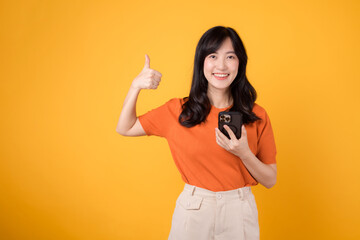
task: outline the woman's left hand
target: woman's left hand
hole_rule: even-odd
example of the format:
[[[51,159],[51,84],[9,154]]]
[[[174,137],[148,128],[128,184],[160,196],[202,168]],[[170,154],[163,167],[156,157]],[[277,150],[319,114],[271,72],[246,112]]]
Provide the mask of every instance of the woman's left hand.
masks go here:
[[[229,139],[217,128],[215,128],[216,137],[216,141],[218,145],[237,156],[241,159],[245,159],[247,157],[252,153],[250,149],[248,144],[247,133],[245,128],[243,124],[242,127],[242,133],[240,139],[237,139],[235,135],[230,128],[226,125],[224,125],[224,127],[228,133],[230,137],[230,139]]]

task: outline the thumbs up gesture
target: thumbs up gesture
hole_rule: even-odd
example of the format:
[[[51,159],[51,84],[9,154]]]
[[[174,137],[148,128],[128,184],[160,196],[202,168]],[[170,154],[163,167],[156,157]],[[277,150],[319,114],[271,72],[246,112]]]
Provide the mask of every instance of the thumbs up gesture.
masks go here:
[[[150,68],[150,60],[148,55],[146,53],[145,58],[145,63],[144,67],[138,76],[134,79],[132,83],[132,87],[139,89],[157,89],[158,86],[161,80],[162,74],[159,72],[155,70]]]

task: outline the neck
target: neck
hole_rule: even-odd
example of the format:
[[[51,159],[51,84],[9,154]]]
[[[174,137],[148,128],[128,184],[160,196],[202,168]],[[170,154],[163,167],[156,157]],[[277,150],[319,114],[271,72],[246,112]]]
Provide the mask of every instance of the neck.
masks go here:
[[[232,97],[230,93],[229,88],[225,90],[219,89],[208,89],[207,94],[211,104],[212,105],[217,108],[224,108],[230,106],[233,102]]]

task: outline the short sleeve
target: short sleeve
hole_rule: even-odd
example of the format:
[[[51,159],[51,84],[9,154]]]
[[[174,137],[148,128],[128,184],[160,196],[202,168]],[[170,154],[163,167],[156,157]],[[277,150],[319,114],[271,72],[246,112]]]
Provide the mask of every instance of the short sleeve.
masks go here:
[[[168,101],[162,105],[145,113],[145,114],[139,116],[139,121],[143,128],[146,134],[149,136],[153,135],[162,137],[166,137],[172,125],[174,125],[177,118],[176,115],[177,111],[179,99],[173,98]]]
[[[263,114],[261,114],[258,126],[258,151],[256,156],[257,156],[259,160],[266,164],[272,164],[276,163],[276,153],[277,153],[274,136],[270,120],[268,114],[263,109]]]

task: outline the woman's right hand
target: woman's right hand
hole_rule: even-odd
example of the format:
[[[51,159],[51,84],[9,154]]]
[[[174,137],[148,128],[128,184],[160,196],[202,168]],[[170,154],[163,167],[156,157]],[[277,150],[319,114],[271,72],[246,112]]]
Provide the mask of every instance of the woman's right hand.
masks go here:
[[[146,53],[145,58],[145,64],[143,69],[140,73],[133,81],[131,87],[132,87],[136,89],[156,89],[158,86],[161,80],[162,74],[159,72],[155,70],[150,68],[150,60],[148,55]]]

